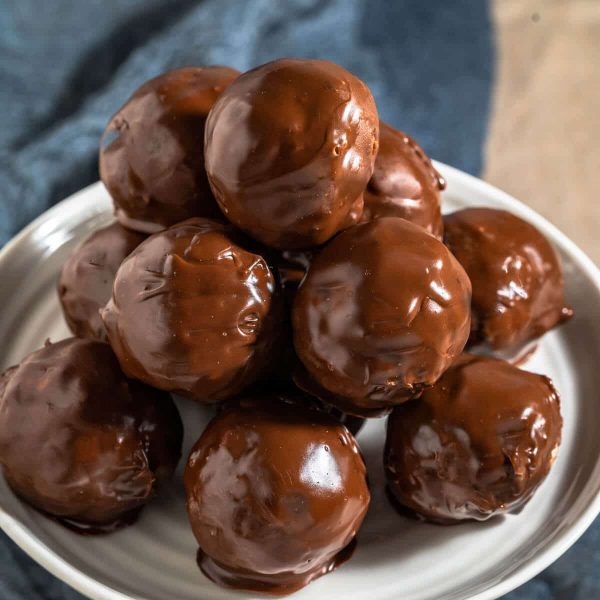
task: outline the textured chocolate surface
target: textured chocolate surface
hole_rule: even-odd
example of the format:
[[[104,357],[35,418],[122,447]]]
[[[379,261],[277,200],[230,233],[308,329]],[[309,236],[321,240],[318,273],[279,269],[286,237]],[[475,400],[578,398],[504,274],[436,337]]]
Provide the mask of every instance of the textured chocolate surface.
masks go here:
[[[207,121],[205,143],[206,170],[216,199],[229,220],[265,244],[282,249],[304,249],[322,244],[343,228],[357,222],[362,213],[363,203],[362,195],[373,170],[378,141],[379,122],[373,97],[365,84],[340,66],[321,60],[282,59],[269,63],[243,74],[227,89],[216,103]]]
[[[171,476],[180,457],[183,425],[170,395],[125,378],[109,345],[96,341],[71,338],[48,345],[25,358],[19,366],[9,369],[0,381],[0,460],[7,482],[17,494],[37,509],[85,532],[109,531],[121,524],[126,524],[154,496],[157,484]]]
[[[439,239],[443,237],[443,223],[440,204],[440,193],[446,186],[446,182],[433,166],[430,159],[416,141],[406,134],[380,121],[379,149],[375,162],[375,168],[364,195],[364,211],[361,221],[367,221],[384,216],[400,217],[419,225]]]
[[[573,312],[565,303],[563,275],[559,259],[553,247],[534,226],[507,211],[487,208],[469,208],[445,216],[445,233],[446,243],[468,274],[473,286],[471,343],[487,342],[494,350],[506,350],[517,352],[526,344],[572,316]]]
[[[188,512],[193,531],[200,545],[199,564],[206,575],[222,585],[280,595],[291,593],[330,571],[348,557],[356,533],[366,513],[370,500],[365,467],[354,438],[345,427],[321,412],[305,408],[280,396],[262,397],[241,400],[228,407],[211,422],[191,451],[185,474]]]
[[[293,313],[294,341],[297,354],[315,383],[331,395],[326,400],[353,414],[369,416],[382,412],[420,392],[425,386],[433,384],[462,350],[469,336],[471,287],[464,270],[443,244],[420,227],[400,218],[384,217],[352,228],[342,233],[317,255],[295,298]]]
[[[126,227],[148,233],[154,232],[194,216],[217,218],[221,216],[207,181],[204,165],[203,141],[206,118],[215,101],[230,82],[238,76],[239,72],[227,67],[186,67],[167,72],[143,84],[111,119],[102,138],[99,165],[101,178],[113,199],[117,218]]]
[[[464,354],[442,377],[435,385],[424,392],[421,398],[396,407],[389,418],[385,454],[385,463],[389,492],[398,503],[426,519],[442,523],[451,523],[468,519],[484,520],[498,514],[518,511],[528,501],[549,472],[560,443],[562,423],[558,395],[548,377],[523,371],[502,360]]]
[[[125,260],[117,273],[112,297],[102,314],[110,342],[127,374],[157,388],[175,392],[206,402],[213,402],[233,395],[258,378],[271,361],[282,318],[278,284],[265,259],[239,245],[246,242],[230,225],[199,218],[189,220],[150,237]]]
[[[125,258],[145,239],[146,235],[124,228],[118,223],[114,223],[93,233],[74,250],[63,266],[58,283],[58,293],[65,320],[75,336],[106,341],[106,334],[100,312],[111,297],[113,283],[117,270]]]

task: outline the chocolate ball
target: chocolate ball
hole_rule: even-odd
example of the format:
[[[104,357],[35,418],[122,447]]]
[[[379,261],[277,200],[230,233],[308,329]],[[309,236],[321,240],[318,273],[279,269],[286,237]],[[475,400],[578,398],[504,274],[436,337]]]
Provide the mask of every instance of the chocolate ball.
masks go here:
[[[215,582],[226,586],[273,594],[289,594],[330,571],[349,556],[356,533],[366,513],[370,499],[365,466],[353,436],[332,417],[278,397],[243,399],[219,414],[209,425],[191,451],[185,473],[188,513],[193,532],[200,546],[199,563],[204,573]]]
[[[440,193],[446,186],[446,182],[436,170],[424,151],[414,139],[384,123],[380,122],[379,150],[375,162],[375,168],[364,195],[364,211],[361,221],[369,221],[383,216],[400,217],[419,225],[440,240],[443,235],[443,223],[440,205]]]
[[[105,532],[128,523],[155,494],[157,484],[171,476],[181,455],[182,424],[177,410],[169,395],[125,378],[109,345],[96,341],[70,338],[40,349],[6,372],[0,385],[0,460],[7,482],[17,495],[37,509],[60,520],[64,524],[88,533]]]
[[[107,337],[99,311],[110,300],[114,279],[118,268],[125,258],[147,237],[143,234],[125,228],[116,222],[93,233],[74,250],[63,266],[58,283],[58,294],[66,322],[73,333],[77,336],[105,341]]]
[[[526,344],[572,316],[572,310],[565,305],[563,276],[558,256],[549,242],[535,227],[507,211],[487,208],[469,208],[445,216],[446,243],[468,274],[473,286],[471,344],[485,342],[495,349],[516,353]]]
[[[265,259],[241,246],[246,243],[228,224],[198,218],[186,221],[149,237],[123,262],[116,275],[112,297],[102,314],[109,339],[125,373],[162,390],[172,391],[207,403],[223,399],[235,394],[254,381],[269,365],[282,318],[278,284]]]
[[[215,196],[222,210],[231,222],[265,244],[282,249],[305,249],[324,243],[339,231],[357,221],[362,212],[362,194],[372,173],[377,150],[379,122],[373,97],[365,84],[340,66],[324,60],[281,59],[271,62],[243,74],[227,89],[215,104],[206,123],[205,149],[206,171]]]
[[[502,360],[465,354],[442,377],[434,386],[424,392],[421,398],[395,408],[389,418],[385,451],[385,466],[389,492],[394,500],[422,518],[439,523],[453,523],[469,519],[484,520],[496,515],[521,509],[545,479],[556,456],[561,437],[562,422],[558,395],[548,377],[524,371]]]
[[[354,227],[340,234],[317,255],[297,293],[293,309],[294,344],[298,355],[316,386],[324,389],[328,396],[323,399],[344,411],[361,416],[375,416],[421,392],[423,388],[433,384],[462,351],[469,335],[471,287],[464,270],[443,244],[420,227],[400,218],[384,217]]]
[[[215,202],[206,177],[203,148],[205,123],[208,113],[223,90],[238,76],[239,72],[227,67],[188,67],[169,71],[143,84],[111,119],[102,137],[99,164],[101,178],[113,199],[117,218],[125,227],[148,233],[154,232],[194,216],[220,218],[221,214]]]

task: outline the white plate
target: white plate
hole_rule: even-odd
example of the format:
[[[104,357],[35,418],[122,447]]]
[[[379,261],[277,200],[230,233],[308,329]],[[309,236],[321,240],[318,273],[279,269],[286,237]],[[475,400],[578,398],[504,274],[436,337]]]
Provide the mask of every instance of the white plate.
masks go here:
[[[600,361],[600,274],[591,261],[567,238],[535,212],[495,188],[445,165],[436,165],[449,181],[444,200],[445,212],[469,205],[485,205],[509,209],[534,224],[553,241],[563,258],[569,302],[576,308],[576,317],[564,327],[547,335],[526,368],[552,376],[562,396],[564,438],[559,457],[547,481],[521,514],[490,523],[443,527],[423,524],[402,518],[391,509],[384,495],[382,452],[384,420],[371,420],[358,437],[368,466],[373,498],[369,513],[361,530],[357,550],[351,561],[330,575],[321,578],[294,596],[296,600],[354,599],[435,600],[496,598],[528,580],[561,555],[588,527],[600,509],[600,434],[600,402],[597,372]],[[195,563],[196,546],[185,516],[182,484],[179,476],[168,490],[145,510],[136,525],[105,537],[83,537],[66,530],[19,502],[2,481],[0,485],[0,526],[20,547],[47,569],[90,598],[106,600],[141,598],[152,600],[188,600],[256,597],[221,589],[202,576]],[[76,242],[111,219],[111,206],[104,188],[96,183],[55,206],[30,225],[0,252],[0,344],[3,368],[19,361],[23,356],[41,346],[46,338],[54,340],[67,336],[54,287],[61,265]],[[186,428],[185,452],[198,436],[209,413],[187,402],[179,403]]]

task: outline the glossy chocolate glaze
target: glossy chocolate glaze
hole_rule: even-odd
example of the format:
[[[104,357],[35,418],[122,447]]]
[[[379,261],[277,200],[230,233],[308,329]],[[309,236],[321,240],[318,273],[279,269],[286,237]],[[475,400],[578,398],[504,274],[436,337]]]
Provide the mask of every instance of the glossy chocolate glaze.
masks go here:
[[[146,235],[129,230],[116,223],[94,232],[74,250],[63,266],[58,283],[58,293],[64,316],[69,327],[76,336],[105,341],[107,337],[99,311],[110,300],[114,279],[118,268],[125,258],[145,239]]]
[[[389,491],[395,500],[425,519],[441,523],[454,523],[467,519],[484,520],[498,514],[519,511],[530,498],[548,474],[560,444],[562,423],[558,395],[548,377],[523,371],[502,360],[465,354],[419,399],[395,408],[389,418],[385,452],[385,465]]]
[[[243,74],[227,89],[216,103],[207,120],[205,140],[206,170],[215,196],[227,218],[237,226],[267,245],[282,249],[306,249],[322,244],[342,229],[356,222],[362,213],[363,192],[372,173],[377,150],[379,125],[375,103],[369,90],[363,82],[338,65],[324,60],[281,59],[266,64]]]
[[[331,417],[280,397],[246,398],[227,408],[211,422],[192,450],[185,473],[188,512],[193,531],[200,546],[199,563],[205,574],[221,585],[277,595],[291,594],[316,578],[333,570],[347,555],[368,508],[370,497],[366,477],[366,469],[353,436]]]
[[[473,288],[471,345],[486,341],[494,350],[507,350],[517,353],[523,346],[572,316],[573,312],[564,302],[564,282],[559,258],[550,243],[534,226],[506,211],[487,208],[469,208],[445,216],[445,236],[447,245],[465,269],[471,280]]]
[[[215,101],[226,87],[238,76],[239,72],[227,67],[186,67],[167,72],[143,84],[111,119],[102,137],[99,164],[101,178],[113,199],[117,218],[126,227],[148,233],[155,232],[191,217],[222,218],[207,181],[204,165],[203,143],[206,118]]]
[[[154,496],[157,484],[171,476],[181,455],[182,425],[176,408],[169,395],[125,378],[109,345],[96,341],[71,338],[54,344],[49,344],[25,358],[20,365],[7,371],[0,386],[0,459],[7,482],[16,493],[35,508],[58,519],[71,528],[90,533],[109,531],[132,520],[137,512]]]
[[[296,296],[293,309],[294,342],[297,354],[316,384],[331,394],[328,400],[346,412],[363,416],[379,414],[417,394],[425,387],[434,383],[462,350],[469,336],[471,287],[464,270],[443,244],[420,227],[400,218],[384,217],[354,227],[340,234],[316,256]]]
[[[431,161],[416,141],[406,134],[380,121],[379,149],[375,162],[375,168],[364,195],[364,211],[361,221],[367,221],[384,216],[400,217],[419,225],[439,239],[443,238],[443,223],[440,205],[440,192],[446,188],[446,182],[433,166]]]
[[[277,255],[276,260],[276,264],[284,290],[289,291],[290,298],[292,297],[308,271],[311,262],[317,250],[300,250],[294,251],[284,250]]]
[[[128,375],[161,389],[175,392],[205,402],[212,402],[232,396],[257,379],[270,363],[282,318],[278,284],[265,259],[241,246],[247,243],[230,225],[198,218],[186,221],[149,237],[123,262],[116,276],[112,297],[102,314],[110,342],[124,370]]]

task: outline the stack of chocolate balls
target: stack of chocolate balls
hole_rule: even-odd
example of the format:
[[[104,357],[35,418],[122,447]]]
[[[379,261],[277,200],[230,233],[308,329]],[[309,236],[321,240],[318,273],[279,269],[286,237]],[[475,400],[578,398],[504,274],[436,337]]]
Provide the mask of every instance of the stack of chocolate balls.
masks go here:
[[[221,585],[272,594],[290,594],[349,558],[370,501],[366,470],[355,435],[364,419],[389,415],[384,459],[390,501],[402,511],[438,524],[483,519],[520,509],[544,480],[557,454],[562,426],[558,395],[549,379],[514,366],[540,336],[572,315],[564,301],[563,280],[558,255],[535,227],[500,209],[470,208],[442,217],[440,206],[445,182],[415,140],[380,121],[369,87],[343,68],[327,61],[283,59],[241,74],[225,67],[185,68],[166,73],[142,85],[110,121],[101,143],[99,172],[114,202],[116,222],[86,238],[64,265],[58,286],[62,309],[75,338],[47,345],[4,373],[0,382],[0,461],[11,489],[31,505],[79,531],[108,531],[130,522],[174,470],[181,452],[182,424],[170,392],[219,409],[189,454],[184,476],[190,525],[199,545],[198,561],[204,574]]]

